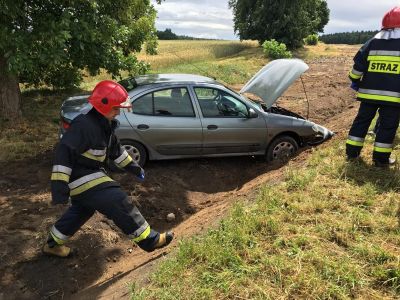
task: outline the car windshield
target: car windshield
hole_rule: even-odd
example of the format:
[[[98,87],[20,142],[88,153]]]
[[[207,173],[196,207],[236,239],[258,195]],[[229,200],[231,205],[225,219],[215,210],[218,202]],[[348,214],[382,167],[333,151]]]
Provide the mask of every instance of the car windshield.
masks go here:
[[[262,108],[261,103],[260,101],[255,101],[247,97],[246,96],[239,93],[226,86],[224,86],[238,97],[247,101],[253,104],[254,104],[261,109]]]

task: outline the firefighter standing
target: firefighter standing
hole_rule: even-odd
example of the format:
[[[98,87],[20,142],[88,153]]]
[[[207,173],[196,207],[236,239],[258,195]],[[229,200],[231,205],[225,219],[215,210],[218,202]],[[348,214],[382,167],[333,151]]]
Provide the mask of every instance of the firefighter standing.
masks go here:
[[[380,123],[379,128],[376,134],[373,152],[373,160],[376,166],[383,167],[388,166],[395,162],[390,157],[393,147],[393,143],[399,123],[400,115],[400,7],[395,7],[386,13],[382,21],[382,29],[376,36],[365,43],[354,57],[354,64],[349,76],[352,81],[352,87],[358,90],[357,95],[357,99],[361,101],[359,110],[350,130],[346,145],[346,152],[348,160],[352,160],[359,157],[369,127],[378,110],[380,115]]]
[[[118,123],[114,118],[120,113],[120,108],[131,108],[126,90],[120,84],[107,80],[97,84],[89,98],[89,102],[94,107],[86,114],[80,115],[72,122],[71,126],[62,138],[56,150],[51,179],[52,202],[56,204],[67,203],[71,198],[71,206],[51,228],[47,242],[43,248],[44,253],[61,257],[69,256],[71,249],[63,244],[97,211],[101,213],[111,220],[142,249],[149,252],[168,245],[173,238],[173,232],[159,233],[152,229],[136,207],[129,200],[125,192],[121,190],[118,183],[112,180],[104,170],[105,164],[108,160],[112,160],[120,167],[140,178],[144,178],[144,170],[131,159],[126,150],[122,149],[114,133]]]

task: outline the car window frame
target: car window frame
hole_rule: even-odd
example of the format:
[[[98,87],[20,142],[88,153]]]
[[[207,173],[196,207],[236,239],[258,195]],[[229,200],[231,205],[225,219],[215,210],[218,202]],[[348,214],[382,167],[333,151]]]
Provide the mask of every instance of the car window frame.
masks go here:
[[[197,116],[197,112],[195,106],[193,102],[193,97],[191,94],[190,85],[186,85],[182,84],[184,85],[165,85],[161,87],[155,87],[151,89],[143,91],[143,92],[138,94],[131,98],[131,103],[134,107],[134,102],[141,98],[146,96],[147,95],[152,94],[152,114],[147,114],[137,113],[132,110],[130,113],[136,115],[140,116],[157,117],[162,117],[185,118],[196,118]],[[154,95],[155,92],[166,90],[171,90],[176,88],[182,88],[186,89],[189,100],[193,113],[194,114],[190,116],[186,116],[182,115],[181,116],[175,115],[163,115],[159,114],[159,115],[155,114]]]
[[[208,119],[213,118],[219,118],[224,119],[229,118],[244,119],[248,119],[250,115],[250,113],[249,109],[253,107],[250,106],[242,99],[235,94],[231,92],[231,90],[226,88],[223,86],[219,86],[207,84],[195,84],[191,86],[193,93],[201,114],[202,118]],[[244,116],[205,116],[201,107],[201,105],[196,92],[196,88],[204,88],[215,89],[221,92],[223,92],[229,95],[241,103],[246,107],[247,111],[247,116],[243,117]],[[241,96],[239,93],[238,95]]]

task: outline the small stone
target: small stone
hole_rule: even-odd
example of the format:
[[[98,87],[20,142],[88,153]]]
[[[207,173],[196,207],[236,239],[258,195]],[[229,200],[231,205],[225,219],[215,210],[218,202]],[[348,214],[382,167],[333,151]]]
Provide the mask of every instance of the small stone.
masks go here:
[[[128,251],[130,253],[132,253],[133,249],[129,248]]]
[[[173,213],[169,213],[167,216],[167,221],[170,222],[174,220],[175,220],[175,214]]]

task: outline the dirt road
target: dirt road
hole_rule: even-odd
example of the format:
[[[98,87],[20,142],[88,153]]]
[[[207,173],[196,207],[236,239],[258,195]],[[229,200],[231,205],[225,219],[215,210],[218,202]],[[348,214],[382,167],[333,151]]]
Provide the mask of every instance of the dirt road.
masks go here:
[[[157,230],[173,229],[178,237],[169,249],[148,254],[133,246],[111,222],[97,213],[72,239],[71,246],[77,249],[76,255],[69,259],[57,259],[43,256],[40,249],[46,237],[48,229],[65,208],[50,206],[49,182],[52,153],[46,152],[34,159],[0,166],[1,171],[0,184],[0,242],[0,299],[95,299],[102,298],[107,299],[128,297],[127,282],[144,282],[146,276],[165,254],[176,246],[179,239],[186,238],[214,225],[233,202],[251,200],[261,183],[279,181],[282,174],[282,167],[268,166],[265,162],[249,157],[150,162],[146,166],[147,181],[137,185],[128,175],[115,174],[115,179],[121,182],[150,224]],[[352,121],[358,105],[354,100],[354,92],[350,89],[347,74],[352,64],[352,58],[359,47],[342,46],[342,56],[316,59],[307,62],[311,68],[302,77],[309,102],[309,119],[321,124],[338,133],[334,138],[343,139]],[[307,116],[307,106],[302,81],[298,80],[285,94],[280,101],[280,105]],[[305,150],[294,159],[294,164],[302,164],[307,158],[309,150]],[[166,217],[172,211],[177,217],[173,222],[167,222]]]

